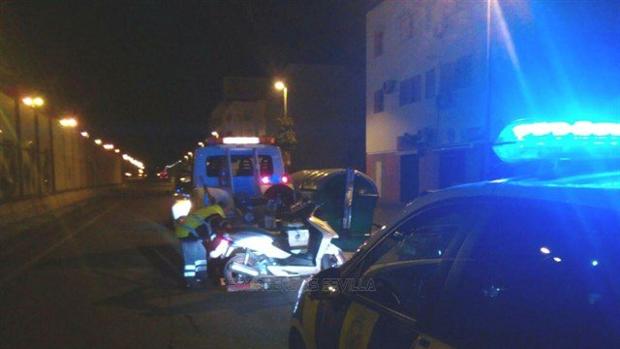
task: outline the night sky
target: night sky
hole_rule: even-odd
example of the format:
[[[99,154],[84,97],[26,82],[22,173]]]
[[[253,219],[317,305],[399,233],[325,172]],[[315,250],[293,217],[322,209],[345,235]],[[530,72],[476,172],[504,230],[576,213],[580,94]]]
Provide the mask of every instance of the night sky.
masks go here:
[[[160,165],[178,158],[209,132],[208,117],[220,98],[222,76],[275,76],[288,63],[316,63],[345,64],[362,74],[365,60],[365,0],[286,1],[48,1],[0,1],[0,78],[3,84],[18,84],[24,90],[37,89],[47,97],[50,110],[58,115],[69,112],[77,114],[81,122],[94,135],[103,137],[151,165]]]

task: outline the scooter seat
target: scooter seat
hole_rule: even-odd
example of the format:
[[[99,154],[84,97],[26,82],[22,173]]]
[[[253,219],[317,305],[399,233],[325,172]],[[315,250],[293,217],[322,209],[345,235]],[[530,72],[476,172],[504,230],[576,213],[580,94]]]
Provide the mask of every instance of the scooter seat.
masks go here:
[[[281,260],[280,264],[284,265],[305,266],[314,266],[315,264],[313,260],[311,255],[307,254],[302,254],[298,255],[292,255],[285,259]]]
[[[241,232],[246,233],[250,233],[261,234],[271,236],[277,236],[281,235],[281,231],[272,231],[260,228],[253,226],[242,226],[240,227],[235,227],[231,233],[233,234]]]

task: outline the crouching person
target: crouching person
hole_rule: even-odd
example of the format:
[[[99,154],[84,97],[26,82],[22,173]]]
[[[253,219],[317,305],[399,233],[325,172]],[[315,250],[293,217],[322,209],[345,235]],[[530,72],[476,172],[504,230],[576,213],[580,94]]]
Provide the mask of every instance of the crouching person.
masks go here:
[[[207,252],[204,245],[204,240],[208,239],[211,228],[211,221],[216,220],[218,221],[225,216],[223,209],[219,204],[214,203],[204,207],[199,208],[191,212],[184,218],[179,219],[175,227],[176,236],[180,241],[181,248],[184,264],[183,274],[186,287],[196,287],[207,278]]]

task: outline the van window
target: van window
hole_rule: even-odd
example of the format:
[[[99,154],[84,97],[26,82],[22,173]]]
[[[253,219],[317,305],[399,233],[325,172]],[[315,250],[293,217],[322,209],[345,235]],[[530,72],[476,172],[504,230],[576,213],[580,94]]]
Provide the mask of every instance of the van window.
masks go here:
[[[253,159],[253,155],[231,155],[231,165],[233,176],[238,177],[246,177],[254,175]],[[211,156],[207,157],[207,163],[206,165],[208,177],[219,177],[227,174],[227,164],[225,156],[220,155],[218,156]],[[260,175],[263,176],[269,176],[274,174],[272,157],[267,155],[258,155]]]
[[[473,241],[470,257],[455,262],[453,269],[459,271],[453,280],[447,280],[451,286],[438,314],[437,324],[433,327],[444,333],[434,335],[451,338],[454,345],[468,347],[616,347],[620,338],[620,282],[616,276],[620,266],[618,230],[620,218],[617,212],[593,208],[528,201],[517,202],[513,201],[495,205],[498,210],[480,236]]]
[[[225,157],[223,156],[209,156],[211,157],[207,157],[207,162],[206,166],[207,170],[207,176],[210,177],[218,177],[223,174],[222,173],[225,166]]]

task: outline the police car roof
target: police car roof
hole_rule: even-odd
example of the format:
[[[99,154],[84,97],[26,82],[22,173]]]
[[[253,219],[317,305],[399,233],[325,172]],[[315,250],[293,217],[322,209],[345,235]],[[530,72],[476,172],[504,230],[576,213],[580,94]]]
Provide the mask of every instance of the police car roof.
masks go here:
[[[544,201],[555,202],[620,210],[620,171],[615,171],[549,179],[529,177],[499,179],[454,186],[434,192],[420,197],[408,205],[404,212],[406,214],[428,205],[451,199],[482,197],[533,199]]]

